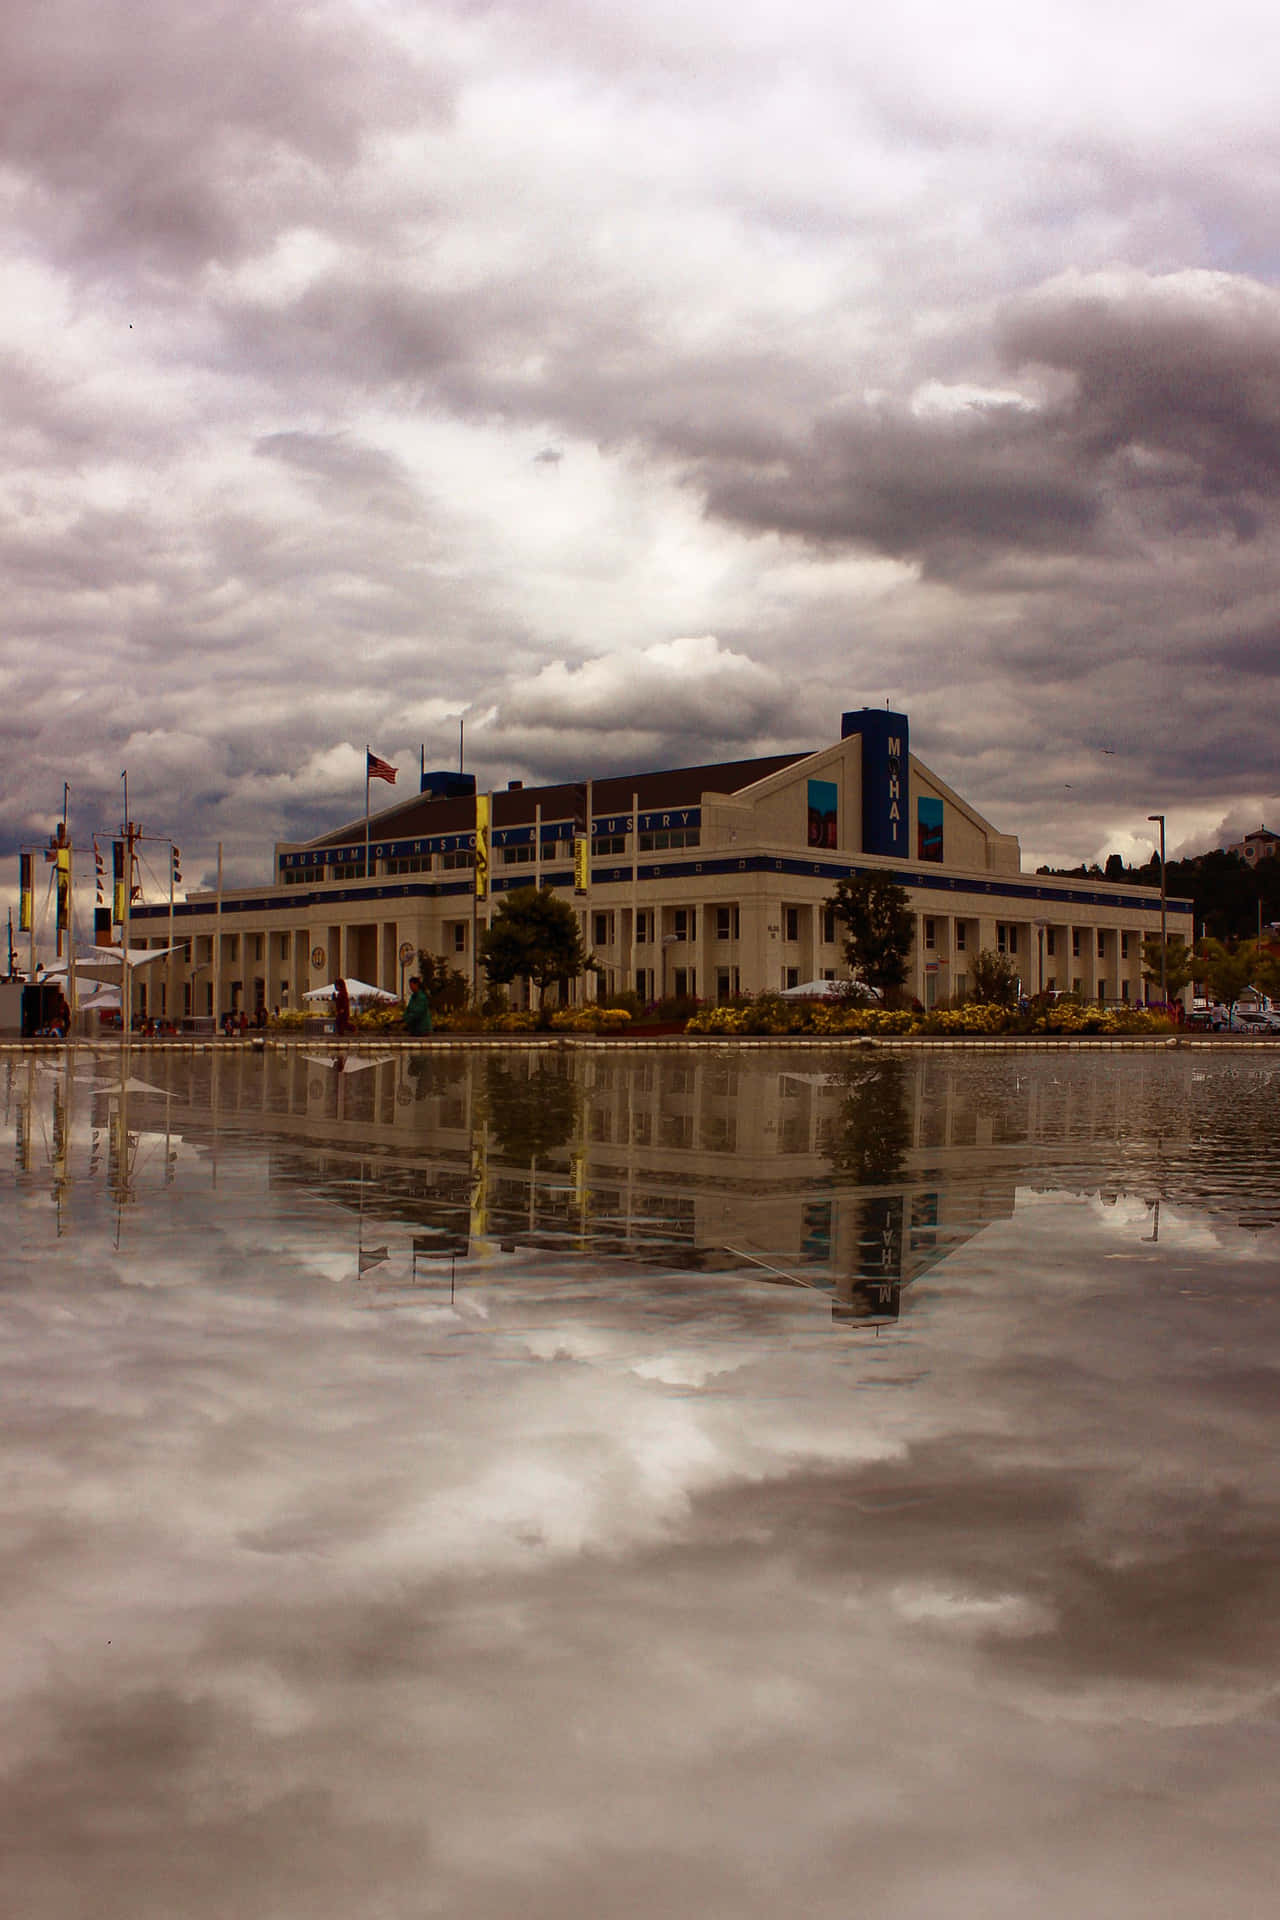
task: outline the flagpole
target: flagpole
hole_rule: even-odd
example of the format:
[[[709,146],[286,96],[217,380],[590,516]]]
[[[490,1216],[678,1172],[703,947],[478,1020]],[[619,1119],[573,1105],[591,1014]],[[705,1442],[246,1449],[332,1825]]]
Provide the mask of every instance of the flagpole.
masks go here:
[[[132,1017],[132,987],[129,957],[130,926],[133,883],[133,828],[129,815],[127,769],[122,772],[124,808],[123,834],[124,838],[124,882],[121,933],[121,1029],[123,1038],[127,1041],[131,1033]]]
[[[369,769],[370,753],[370,747],[366,742],[365,811],[365,879],[369,879],[370,841],[370,773]]]
[[[67,860],[68,979],[68,1000],[71,1017],[69,1024],[69,1038],[74,1037],[74,1026],[77,1007],[77,973],[76,969],[73,852],[67,827],[69,811],[69,787],[64,781],[64,800],[63,823],[68,845]]]

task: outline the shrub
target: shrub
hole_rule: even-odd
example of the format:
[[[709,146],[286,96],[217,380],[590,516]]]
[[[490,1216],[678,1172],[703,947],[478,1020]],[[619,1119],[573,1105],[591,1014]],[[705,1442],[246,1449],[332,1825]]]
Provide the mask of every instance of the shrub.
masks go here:
[[[553,1030],[584,1033],[615,1033],[626,1030],[632,1022],[627,1009],[589,1004],[581,1007],[561,1009],[552,1015],[550,1024]]]

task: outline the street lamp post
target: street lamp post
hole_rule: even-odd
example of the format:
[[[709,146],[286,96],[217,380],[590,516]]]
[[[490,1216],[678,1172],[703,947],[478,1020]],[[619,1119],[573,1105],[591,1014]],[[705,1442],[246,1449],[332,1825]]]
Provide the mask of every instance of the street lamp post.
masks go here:
[[[1149,821],[1159,824],[1160,834],[1159,852],[1160,860],[1160,900],[1161,912],[1160,935],[1160,974],[1161,1004],[1167,1006],[1166,968],[1167,956],[1167,909],[1165,859],[1165,815],[1160,813],[1148,815]]]

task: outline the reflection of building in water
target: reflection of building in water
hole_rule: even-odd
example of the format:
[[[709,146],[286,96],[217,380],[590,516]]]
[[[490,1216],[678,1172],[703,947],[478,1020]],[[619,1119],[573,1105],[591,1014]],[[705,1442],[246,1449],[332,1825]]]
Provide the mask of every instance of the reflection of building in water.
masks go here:
[[[264,1180],[366,1210],[379,1241],[397,1224],[425,1258],[502,1244],[632,1255],[680,1266],[740,1266],[826,1290],[838,1319],[864,1323],[896,1318],[905,1288],[992,1221],[1011,1215],[1016,1186],[1065,1161],[1083,1186],[1093,1145],[1104,1143],[1103,1180],[1114,1176],[1116,1142],[1150,1136],[1156,1110],[1164,1144],[1187,1132],[1186,1109],[1165,1055],[1098,1063],[1078,1054],[988,1063],[973,1057],[904,1049],[575,1046],[435,1049],[391,1055],[224,1051],[149,1055],[130,1095],[101,1081],[79,1101],[79,1149],[66,1096],[28,1075],[25,1098],[11,1075],[6,1096],[18,1169],[31,1169],[37,1141],[46,1172],[80,1156],[78,1172],[121,1181],[121,1146],[133,1142],[133,1192],[157,1171],[135,1147],[144,1140],[181,1138],[188,1167],[194,1154],[212,1162],[227,1133],[260,1144]]]

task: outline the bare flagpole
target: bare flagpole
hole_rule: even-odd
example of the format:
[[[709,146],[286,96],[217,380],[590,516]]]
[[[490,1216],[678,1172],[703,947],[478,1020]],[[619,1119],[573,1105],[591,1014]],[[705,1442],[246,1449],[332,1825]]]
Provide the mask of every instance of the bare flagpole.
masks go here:
[[[365,878],[369,877],[370,841],[370,747],[366,742],[365,808]]]

